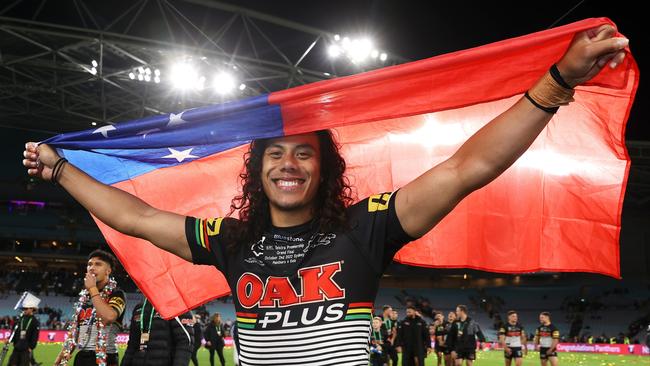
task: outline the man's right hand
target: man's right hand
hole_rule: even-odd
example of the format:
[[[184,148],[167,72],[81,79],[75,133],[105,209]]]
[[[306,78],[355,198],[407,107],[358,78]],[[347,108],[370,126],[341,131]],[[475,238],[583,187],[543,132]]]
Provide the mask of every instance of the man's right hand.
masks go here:
[[[34,142],[28,142],[25,146],[23,165],[28,169],[28,174],[48,181],[52,179],[52,168],[56,162],[60,157],[55,150],[47,145],[38,145]]]
[[[506,346],[504,349],[506,353],[506,354],[510,355],[512,352],[512,350],[508,347]]]

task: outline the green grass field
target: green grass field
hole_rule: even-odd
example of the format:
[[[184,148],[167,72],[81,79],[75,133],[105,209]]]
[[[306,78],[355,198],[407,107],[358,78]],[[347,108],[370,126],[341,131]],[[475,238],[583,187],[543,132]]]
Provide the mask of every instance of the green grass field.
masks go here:
[[[650,357],[646,356],[601,355],[581,353],[560,353],[559,358],[560,362],[560,366],[650,366]],[[61,348],[61,344],[39,344],[35,351],[36,360],[43,363],[43,366],[51,366]],[[498,351],[478,352],[477,360],[473,365],[480,366],[504,366],[502,352]],[[199,352],[198,357],[200,366],[209,366],[209,353],[204,347]],[[531,352],[524,360],[523,365],[539,365],[539,357],[537,352]],[[233,365],[231,349],[226,349],[225,354],[227,365]],[[426,366],[436,365],[435,356],[429,356],[426,360]],[[120,359],[123,354],[125,348],[120,348]],[[216,366],[219,366],[219,360],[215,359]],[[7,364],[9,353],[5,361],[3,366]]]

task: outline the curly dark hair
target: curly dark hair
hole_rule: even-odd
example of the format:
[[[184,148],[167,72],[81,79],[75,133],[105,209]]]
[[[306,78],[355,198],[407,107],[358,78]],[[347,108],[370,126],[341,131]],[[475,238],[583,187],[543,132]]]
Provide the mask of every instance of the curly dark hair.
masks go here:
[[[259,238],[271,223],[269,201],[263,189],[261,177],[263,157],[264,152],[272,139],[259,139],[251,142],[248,152],[244,155],[245,165],[243,172],[239,175],[242,186],[242,193],[234,198],[231,203],[229,218],[237,209],[242,225],[237,225],[228,239],[228,250],[234,251],[241,245],[249,243]],[[316,202],[314,210],[315,227],[322,232],[341,227],[345,228],[347,223],[346,208],[353,202],[352,191],[349,181],[345,175],[346,165],[332,134],[329,130],[320,130],[315,132],[318,138],[320,147],[321,181],[315,198]]]

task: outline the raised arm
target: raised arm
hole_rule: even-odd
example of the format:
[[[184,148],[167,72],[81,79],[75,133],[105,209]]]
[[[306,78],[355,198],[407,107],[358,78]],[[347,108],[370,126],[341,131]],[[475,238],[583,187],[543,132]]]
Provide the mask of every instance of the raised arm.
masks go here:
[[[466,141],[452,157],[436,166],[402,188],[397,195],[395,207],[400,222],[407,233],[414,237],[422,236],[430,230],[466,196],[473,191],[484,186],[496,178],[518,159],[528,148],[551,119],[552,114],[537,107],[528,98],[522,98],[506,111],[491,121]],[[624,49],[628,42],[625,38],[614,38],[616,31],[611,25],[605,25],[598,28],[576,34],[571,44],[557,66],[562,79],[572,87],[589,80],[599,73],[606,64],[613,69],[622,62],[625,56]],[[553,102],[559,100],[553,92],[562,93],[570,93],[571,89],[561,90],[555,89],[549,92],[548,85],[540,83],[536,86],[536,93],[549,105],[540,104],[545,107],[554,107]]]
[[[135,196],[113,187],[101,183],[69,163],[64,163],[57,174],[59,184],[90,212],[107,225],[122,233],[147,240],[160,248],[176,255],[191,262],[191,252],[185,234],[185,217],[177,214],[156,209]],[[23,165],[28,168],[28,175],[39,177],[47,181],[52,180],[52,169],[60,157],[52,148],[46,145],[37,145],[33,143],[27,143],[24,155]]]

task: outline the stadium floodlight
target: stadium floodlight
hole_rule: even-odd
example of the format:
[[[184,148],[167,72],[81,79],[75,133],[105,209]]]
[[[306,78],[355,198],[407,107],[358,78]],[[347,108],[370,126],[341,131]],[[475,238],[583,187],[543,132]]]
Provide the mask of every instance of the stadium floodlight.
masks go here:
[[[97,70],[94,66],[93,68],[91,68],[89,72],[93,75],[96,75],[97,74]]]
[[[145,70],[145,75],[151,75],[151,70],[148,66]]]
[[[143,74],[138,74],[137,77],[139,81],[143,81],[144,79],[144,78]]]
[[[239,85],[239,90],[241,91],[245,90],[246,86],[243,82],[242,84]]]
[[[342,52],[341,48],[337,45],[335,44],[333,44],[329,46],[328,51],[328,55],[332,58],[337,58]]]
[[[151,80],[151,76],[149,74],[145,74],[144,76],[144,80],[147,82],[149,82]]]
[[[154,78],[154,82],[156,83],[160,83],[161,80],[159,76],[155,76]]]
[[[235,87],[235,81],[234,77],[230,74],[225,72],[220,72],[214,77],[213,82],[213,87],[216,92],[223,95],[228,93],[232,91]]]
[[[169,78],[174,88],[183,90],[198,89],[202,89],[202,87],[199,76],[197,71],[191,64],[184,62],[179,62],[172,66]],[[203,82],[205,79],[203,77]]]
[[[98,67],[98,64],[96,60],[92,60],[92,61],[91,63],[94,68]]]
[[[358,39],[360,40],[355,40],[350,43],[350,47],[346,50],[348,51],[348,56],[353,63],[360,63],[365,61],[371,53],[373,48],[372,42],[368,39]]]
[[[327,51],[330,58],[336,58],[343,55],[351,62],[358,65],[367,62],[369,58],[376,60],[380,60],[383,62],[387,60],[387,54],[373,47],[373,42],[369,37],[351,38],[347,36],[343,37],[337,34],[333,38],[334,41],[328,46]]]
[[[129,78],[132,80],[136,79],[135,78],[135,74],[132,72],[129,73]]]
[[[92,127],[93,126],[96,126],[98,124],[95,122],[91,122]]]
[[[160,74],[161,74],[159,69],[155,69],[154,71],[154,75],[156,76],[160,76]]]

